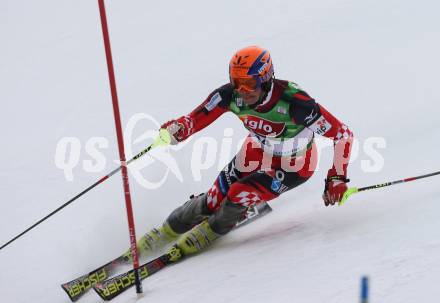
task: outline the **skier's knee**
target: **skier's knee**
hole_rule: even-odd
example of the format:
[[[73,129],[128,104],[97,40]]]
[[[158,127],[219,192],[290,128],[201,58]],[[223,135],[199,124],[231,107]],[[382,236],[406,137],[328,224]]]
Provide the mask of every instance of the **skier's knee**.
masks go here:
[[[167,219],[167,221],[173,231],[180,234],[185,232],[191,229],[194,225],[198,224],[211,214],[206,204],[206,192],[197,196],[192,195],[189,200],[179,207],[172,212]]]
[[[264,201],[260,192],[254,187],[245,183],[235,182],[230,188],[227,194],[227,197],[232,203],[241,205],[247,207],[251,206],[257,203]]]
[[[209,224],[214,232],[220,235],[223,235],[227,233],[246,215],[247,207],[237,203],[234,203],[227,198],[225,200],[222,204],[219,210],[211,216],[210,216],[208,220]]]

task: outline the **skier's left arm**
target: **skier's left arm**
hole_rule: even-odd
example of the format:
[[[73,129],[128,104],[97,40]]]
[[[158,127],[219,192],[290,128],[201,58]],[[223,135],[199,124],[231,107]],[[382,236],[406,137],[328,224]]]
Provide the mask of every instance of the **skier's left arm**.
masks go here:
[[[353,140],[353,134],[349,127],[343,123],[322,106],[304,92],[298,92],[295,96],[295,109],[293,117],[297,121],[318,134],[333,140],[334,149],[333,166],[328,170],[323,197],[326,206],[334,204],[342,199],[343,194],[347,188],[346,183],[350,181],[347,178],[347,170],[349,162]]]

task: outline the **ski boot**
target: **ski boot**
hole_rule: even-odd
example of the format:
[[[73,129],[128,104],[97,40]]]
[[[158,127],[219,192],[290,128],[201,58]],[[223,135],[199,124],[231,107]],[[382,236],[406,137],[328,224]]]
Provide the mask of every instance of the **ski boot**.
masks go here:
[[[146,256],[151,255],[161,250],[168,244],[176,240],[181,235],[190,230],[194,226],[198,224],[208,217],[212,213],[207,209],[206,198],[206,192],[196,196],[192,194],[187,202],[174,210],[168,217],[162,227],[158,228],[159,229],[154,228],[143,236],[138,242],[139,256]],[[131,250],[129,249],[124,255],[124,259],[131,262]]]
[[[178,234],[172,230],[167,220],[162,226],[158,228],[154,228],[139,239],[137,243],[138,251],[140,257],[151,255],[161,250],[168,244],[172,242],[178,238],[179,234]],[[132,261],[131,249],[129,249],[122,255],[126,261]]]
[[[213,241],[220,237],[220,235],[215,233],[211,228],[207,219],[183,235],[179,238],[176,244],[181,251],[184,256],[189,255],[197,253],[201,251],[207,247],[210,246]]]
[[[212,231],[207,220],[195,226],[189,231],[182,235],[178,240],[166,253],[167,258],[167,262],[172,263],[180,261],[183,257],[189,255],[197,253],[201,251],[205,248],[209,246],[212,242],[220,236]]]
[[[181,257],[197,253],[203,250],[212,244],[212,242],[221,236],[228,233],[246,213],[247,207],[233,203],[230,200],[226,199],[218,211],[213,214],[207,219],[203,221],[178,238],[177,242],[168,252],[169,255],[173,254],[175,259],[180,259]]]

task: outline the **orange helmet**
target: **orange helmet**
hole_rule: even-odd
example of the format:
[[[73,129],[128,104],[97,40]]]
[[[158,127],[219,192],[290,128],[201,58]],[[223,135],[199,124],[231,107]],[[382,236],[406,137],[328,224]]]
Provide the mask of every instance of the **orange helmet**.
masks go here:
[[[235,89],[250,92],[255,91],[258,87],[262,87],[266,83],[270,83],[274,75],[273,65],[269,51],[257,46],[250,46],[237,51],[231,59],[229,65],[229,72],[230,80]]]

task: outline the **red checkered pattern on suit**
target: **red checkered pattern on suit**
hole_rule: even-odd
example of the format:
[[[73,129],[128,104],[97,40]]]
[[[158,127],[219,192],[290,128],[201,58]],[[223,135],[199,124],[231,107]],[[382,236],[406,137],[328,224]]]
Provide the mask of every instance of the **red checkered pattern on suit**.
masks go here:
[[[216,210],[219,208],[224,197],[218,187],[218,180],[216,180],[216,181],[213,185],[208,191],[207,196],[207,205],[208,207],[211,211]]]
[[[353,135],[352,133],[345,124],[342,124],[337,133],[335,137],[336,140],[341,140],[342,138],[346,139],[350,139],[348,138],[353,137]]]
[[[232,197],[231,198],[232,202],[248,207],[253,205],[262,201],[261,197],[255,192],[251,192],[243,191],[238,194]]]

